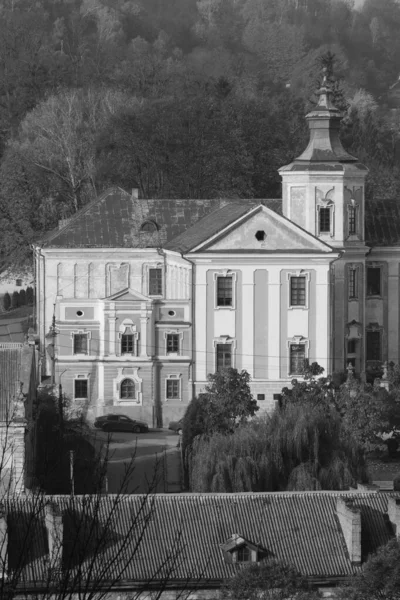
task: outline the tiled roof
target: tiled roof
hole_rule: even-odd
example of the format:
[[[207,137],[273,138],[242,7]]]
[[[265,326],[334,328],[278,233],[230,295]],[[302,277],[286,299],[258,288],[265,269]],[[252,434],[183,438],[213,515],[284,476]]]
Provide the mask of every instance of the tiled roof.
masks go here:
[[[41,240],[44,247],[110,247],[114,248],[133,247],[164,247],[167,242],[180,234],[210,212],[235,200],[207,199],[196,200],[174,199],[139,199],[132,196],[120,188],[112,188],[91,202],[74,216],[62,229],[51,232]],[[158,226],[154,233],[142,232],[140,227],[147,221],[152,221]]]
[[[261,199],[259,200],[248,200],[240,202],[234,201],[210,213],[190,228],[166,244],[165,248],[168,249],[186,252],[200,244],[221,231],[239,218],[243,216],[253,208],[261,204],[280,214],[282,202],[280,199]]]
[[[400,201],[393,199],[383,200],[385,199],[375,199],[366,202],[365,235],[367,245],[372,246],[391,246],[400,245]]]
[[[82,537],[75,547],[72,533],[82,518],[87,530],[96,506],[99,519],[97,530],[104,535],[105,544],[99,555],[97,569],[106,565],[104,577],[111,579],[117,575],[122,582],[133,581],[160,580],[167,576],[174,581],[201,580],[206,582],[226,579],[235,573],[235,565],[224,562],[222,546],[234,533],[264,549],[268,555],[292,564],[305,575],[318,580],[329,580],[350,575],[360,568],[351,564],[336,513],[337,498],[345,496],[354,501],[354,506],[361,508],[363,557],[389,540],[391,536],[386,516],[388,494],[373,492],[293,492],[287,493],[197,494],[163,494],[146,497],[140,495],[92,497],[54,497],[63,512],[64,534],[64,564],[72,563],[72,571],[80,565],[85,572],[91,561],[88,542]],[[30,547],[24,549],[29,556],[21,578],[27,582],[42,579],[47,550],[42,507],[35,506],[36,519],[30,519],[35,497],[11,500],[8,506],[9,544],[13,553],[12,565],[21,546],[21,538],[30,540]],[[141,542],[135,554],[134,549],[136,541],[141,536]],[[125,561],[115,560],[123,550]],[[109,528],[104,529],[107,517],[111,518]],[[123,565],[124,571],[118,574]]]

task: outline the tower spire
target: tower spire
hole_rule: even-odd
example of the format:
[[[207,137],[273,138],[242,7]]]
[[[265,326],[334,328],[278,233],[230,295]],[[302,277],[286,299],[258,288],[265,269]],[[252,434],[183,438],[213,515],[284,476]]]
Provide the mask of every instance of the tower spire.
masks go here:
[[[327,67],[323,67],[323,79],[320,87],[316,93],[319,97],[317,105],[311,112],[306,115],[310,131],[310,137],[308,146],[302,154],[294,160],[295,163],[302,163],[307,162],[311,163],[340,162],[357,162],[357,159],[346,152],[341,143],[339,135],[340,123],[342,116],[341,112],[334,104],[332,100],[333,92],[327,76]]]

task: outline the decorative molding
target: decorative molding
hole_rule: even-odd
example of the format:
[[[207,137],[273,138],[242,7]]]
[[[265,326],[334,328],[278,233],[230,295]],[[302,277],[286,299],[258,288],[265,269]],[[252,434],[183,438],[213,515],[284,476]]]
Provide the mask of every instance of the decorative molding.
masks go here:
[[[352,320],[352,321],[346,324],[345,338],[348,340],[355,339],[362,339],[362,324],[356,320]]]
[[[114,405],[142,405],[142,378],[139,377],[138,372],[141,368],[129,367],[121,367],[117,369],[117,375],[113,381],[113,401]],[[123,380],[128,379],[133,381],[135,385],[135,397],[131,399],[120,399],[120,387]]]

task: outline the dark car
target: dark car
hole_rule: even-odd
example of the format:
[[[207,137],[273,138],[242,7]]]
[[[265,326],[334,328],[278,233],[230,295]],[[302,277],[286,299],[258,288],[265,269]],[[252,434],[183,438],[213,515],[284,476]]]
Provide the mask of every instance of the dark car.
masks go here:
[[[94,425],[95,427],[104,431],[127,431],[135,433],[143,433],[148,432],[149,428],[146,422],[134,420],[125,415],[109,414],[96,418]]]
[[[171,421],[169,424],[169,429],[179,434],[182,434],[183,422],[183,418],[178,421]]]

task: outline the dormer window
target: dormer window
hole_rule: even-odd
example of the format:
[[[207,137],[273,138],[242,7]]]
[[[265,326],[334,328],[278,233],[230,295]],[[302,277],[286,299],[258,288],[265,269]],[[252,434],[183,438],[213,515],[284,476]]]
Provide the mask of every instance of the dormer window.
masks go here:
[[[238,534],[233,534],[225,543],[221,545],[224,555],[225,562],[230,563],[242,563],[257,562],[268,554],[266,551],[261,549],[258,545],[252,543]]]

